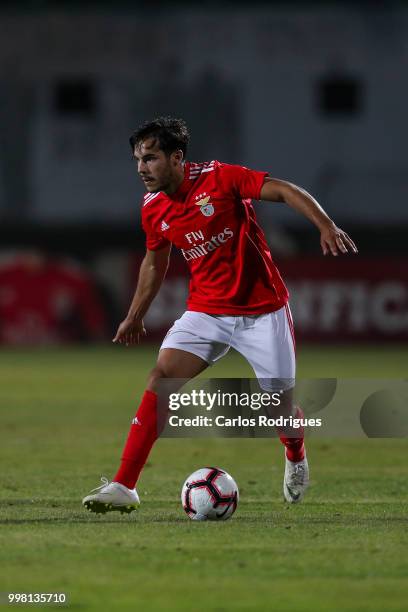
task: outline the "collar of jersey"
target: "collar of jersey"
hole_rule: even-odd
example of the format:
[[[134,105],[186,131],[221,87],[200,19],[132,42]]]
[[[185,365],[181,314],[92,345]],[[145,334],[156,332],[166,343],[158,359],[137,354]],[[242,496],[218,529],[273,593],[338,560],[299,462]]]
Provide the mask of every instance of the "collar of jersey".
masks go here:
[[[176,200],[183,201],[188,193],[191,189],[191,182],[189,178],[190,168],[190,163],[185,161],[184,168],[184,178],[182,182],[176,191],[172,194],[167,196],[171,199]]]

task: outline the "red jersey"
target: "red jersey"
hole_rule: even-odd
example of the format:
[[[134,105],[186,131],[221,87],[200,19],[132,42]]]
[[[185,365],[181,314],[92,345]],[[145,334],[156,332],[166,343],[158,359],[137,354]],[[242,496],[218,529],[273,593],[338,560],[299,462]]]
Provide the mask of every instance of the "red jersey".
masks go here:
[[[239,166],[214,161],[202,163],[185,163],[184,181],[173,195],[167,195],[163,192],[148,193],[144,197],[142,209],[142,225],[147,237],[146,243],[148,250],[158,250],[171,243],[180,249],[189,267],[191,276],[187,309],[212,314],[246,315],[267,313],[280,309],[288,301],[288,292],[274,263],[263,232],[257,222],[251,199],[259,199],[262,186],[268,173],[255,171]]]

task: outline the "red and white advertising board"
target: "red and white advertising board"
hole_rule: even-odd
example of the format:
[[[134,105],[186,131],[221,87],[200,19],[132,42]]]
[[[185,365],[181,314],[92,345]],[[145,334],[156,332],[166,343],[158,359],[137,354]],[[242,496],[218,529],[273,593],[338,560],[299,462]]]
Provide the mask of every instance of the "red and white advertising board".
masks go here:
[[[347,257],[310,257],[281,260],[278,266],[290,290],[290,302],[294,319],[297,339],[310,342],[408,341],[408,259]],[[174,252],[167,277],[146,318],[150,338],[156,340],[163,336],[176,318],[184,312],[188,286],[188,272],[184,261]],[[133,272],[137,271],[142,257],[135,257],[132,262]],[[136,281],[133,275],[132,284]]]

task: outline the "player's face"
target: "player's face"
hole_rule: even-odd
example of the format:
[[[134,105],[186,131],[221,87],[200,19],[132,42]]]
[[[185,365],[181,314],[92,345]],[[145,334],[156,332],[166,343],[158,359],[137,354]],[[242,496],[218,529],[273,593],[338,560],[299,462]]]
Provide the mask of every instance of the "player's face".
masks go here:
[[[136,146],[134,152],[134,157],[137,163],[138,172],[148,192],[154,192],[163,191],[167,193],[173,193],[180,183],[180,172],[182,157],[182,151],[176,151],[168,155],[159,148],[159,142],[154,138],[148,138]]]

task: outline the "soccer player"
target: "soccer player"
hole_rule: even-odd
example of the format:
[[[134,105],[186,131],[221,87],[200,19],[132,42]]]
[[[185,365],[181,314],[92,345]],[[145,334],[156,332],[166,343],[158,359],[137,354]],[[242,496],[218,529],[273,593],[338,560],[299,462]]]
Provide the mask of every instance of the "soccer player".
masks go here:
[[[295,351],[293,325],[288,303],[288,292],[274,263],[262,230],[257,223],[251,199],[285,203],[314,223],[320,232],[320,242],[323,254],[358,253],[351,238],[332,221],[313,197],[297,185],[270,177],[268,173],[216,161],[197,163],[185,161],[189,135],[185,123],[178,119],[162,117],[145,124],[130,137],[130,144],[139,174],[147,190],[141,209],[142,225],[146,235],[146,254],[141,266],[136,290],[127,316],[121,323],[113,341],[127,346],[136,344],[145,332],[143,319],[166,274],[172,244],[180,249],[189,267],[191,276],[186,312],[172,325],[161,346],[157,361],[148,378],[147,386],[132,424],[123,452],[121,464],[112,482],[107,481],[83,499],[84,506],[95,512],[119,511],[130,512],[140,503],[135,485],[158,434],[157,387],[162,379],[193,378],[227,353],[231,346],[243,355],[252,367],[262,388],[269,391],[283,391],[282,397],[290,399],[295,377]],[[284,497],[290,504],[301,501],[308,484],[309,472],[302,430],[280,431],[280,438],[285,447]],[[301,414],[290,400],[286,404],[293,414]]]

